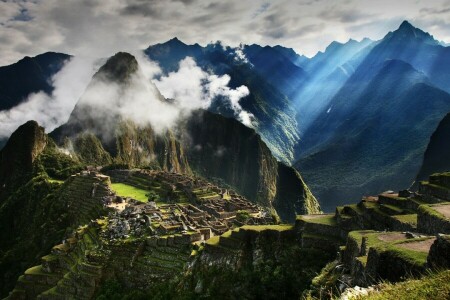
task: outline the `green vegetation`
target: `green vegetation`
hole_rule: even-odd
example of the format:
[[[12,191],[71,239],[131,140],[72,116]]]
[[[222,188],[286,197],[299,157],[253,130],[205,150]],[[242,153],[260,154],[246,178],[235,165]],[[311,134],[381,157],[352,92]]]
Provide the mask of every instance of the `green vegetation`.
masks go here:
[[[429,275],[419,280],[414,279],[399,283],[394,284],[386,283],[380,285],[380,291],[373,293],[363,299],[372,300],[404,299],[412,300],[433,299],[450,299],[450,270],[449,270],[438,273]]]
[[[414,225],[417,225],[417,214],[409,214],[405,215],[399,215],[391,216],[394,218],[402,222],[402,223],[406,223]]]
[[[445,216],[434,209],[433,210],[432,205],[420,205],[418,209],[419,213],[426,214],[433,216],[440,219],[444,219],[445,221],[446,217]],[[439,203],[438,205],[449,204],[447,203]]]
[[[139,201],[143,202],[147,202],[148,200],[150,190],[144,190],[127,184],[121,183],[112,183],[111,187],[119,196],[124,197],[130,197]]]
[[[34,166],[35,170],[35,174],[38,174],[44,172],[54,180],[63,180],[67,179],[71,175],[77,173],[83,169],[83,165],[76,159],[59,149],[53,141],[48,137],[48,143],[46,147],[35,162]]]
[[[245,223],[249,219],[251,218],[250,214],[247,211],[243,210],[239,210],[238,212],[237,210],[236,219],[240,222]]]
[[[337,225],[335,216],[333,215],[326,215],[314,217],[310,218],[311,217],[304,217],[300,215],[298,217],[297,215],[297,220],[301,220],[308,223],[322,224],[326,225],[335,226]]]
[[[293,230],[293,225],[288,224],[284,224],[282,225],[245,225],[241,227],[242,229],[247,230],[253,231],[260,232],[267,230],[273,230],[280,231]]]
[[[81,160],[87,164],[99,165],[103,165],[110,164],[112,161],[111,157],[108,152],[104,149],[99,139],[94,135],[90,133],[86,133],[79,135],[76,139],[74,143],[74,148],[76,152],[79,156]]]
[[[28,268],[34,265],[39,265],[39,258],[49,253],[52,247],[60,242],[69,224],[68,220],[67,209],[63,201],[58,201],[58,191],[61,184],[49,182],[49,178],[45,175],[41,175],[34,178],[25,184],[7,199],[0,206],[0,251],[0,296],[6,296],[7,292],[11,291],[17,278],[21,274]]]
[[[51,183],[63,184],[64,182],[64,180],[50,178],[47,180]]]

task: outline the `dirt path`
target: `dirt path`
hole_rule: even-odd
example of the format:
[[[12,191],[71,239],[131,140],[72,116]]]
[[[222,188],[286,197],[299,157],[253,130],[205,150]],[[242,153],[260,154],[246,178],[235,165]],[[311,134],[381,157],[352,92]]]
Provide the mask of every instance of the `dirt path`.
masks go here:
[[[326,216],[331,216],[334,214],[312,214],[310,215],[301,215],[302,218],[308,220],[320,218],[322,218]]]
[[[446,218],[450,218],[450,205],[441,205],[437,206],[433,206],[432,208],[434,209],[445,216]]]
[[[422,240],[424,241],[413,242],[398,244],[396,246],[403,248],[421,252],[429,252],[431,245],[434,243],[435,239],[436,238],[430,238],[432,239]]]
[[[387,242],[393,241],[406,239],[407,238],[405,234],[401,233],[388,233],[380,235],[378,237],[379,240]]]

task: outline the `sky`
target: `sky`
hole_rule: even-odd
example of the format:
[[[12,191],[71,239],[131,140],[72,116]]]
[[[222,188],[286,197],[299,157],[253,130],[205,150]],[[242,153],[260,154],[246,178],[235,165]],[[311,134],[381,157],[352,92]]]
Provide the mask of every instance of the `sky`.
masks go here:
[[[381,38],[388,32],[396,29],[404,19],[409,20],[413,25],[431,33],[438,40],[450,42],[450,0],[303,0],[292,1],[282,0],[254,0],[250,1],[236,0],[209,1],[201,0],[63,0],[44,0],[18,1],[0,0],[0,65],[12,64],[26,55],[32,56],[48,51],[56,51],[75,55],[95,57],[107,57],[118,51],[134,51],[138,49],[144,49],[150,45],[167,41],[175,36],[189,44],[198,43],[202,45],[219,40],[226,45],[235,46],[241,44],[281,45],[293,48],[297,53],[312,56],[318,51],[322,51],[333,41],[344,42],[351,38],[358,40],[367,37],[376,40]]]

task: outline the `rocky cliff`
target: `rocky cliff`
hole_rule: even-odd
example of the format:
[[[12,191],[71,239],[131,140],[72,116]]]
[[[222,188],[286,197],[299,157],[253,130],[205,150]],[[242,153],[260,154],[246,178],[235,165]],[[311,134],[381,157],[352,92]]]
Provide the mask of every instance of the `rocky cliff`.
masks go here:
[[[0,152],[0,204],[4,201],[8,194],[12,192],[22,184],[31,178],[31,174],[33,167],[33,163],[37,157],[44,149],[47,143],[47,136],[45,135],[44,128],[39,126],[36,121],[29,121],[22,125],[13,133],[5,146]]]
[[[442,172],[450,170],[450,114],[447,114],[442,120],[439,124],[437,128],[432,135],[429,142],[423,158],[423,162],[419,172],[416,179],[416,183],[422,180],[426,180],[431,174],[436,173]]]
[[[105,65],[96,73],[84,96],[78,102],[67,123],[63,125],[50,134],[60,145],[70,149],[82,161],[88,164],[101,165],[115,164],[155,168],[180,173],[196,173],[207,178],[220,179],[254,202],[270,208],[275,207],[282,219],[293,221],[296,214],[313,213],[321,212],[318,203],[296,171],[278,162],[256,132],[235,120],[205,111],[197,111],[179,122],[174,128],[158,132],[149,124],[138,124],[135,120],[125,119],[119,110],[115,110],[108,106],[122,107],[124,101],[132,101],[126,96],[128,90],[134,86],[133,77],[139,69],[134,57],[125,53],[118,53],[107,61]],[[114,94],[110,98],[112,103],[106,102],[108,107],[98,106],[104,96],[98,97],[98,86],[106,84],[108,88],[100,91],[112,89]],[[152,84],[153,93],[148,96],[154,96],[159,101],[170,104]]]

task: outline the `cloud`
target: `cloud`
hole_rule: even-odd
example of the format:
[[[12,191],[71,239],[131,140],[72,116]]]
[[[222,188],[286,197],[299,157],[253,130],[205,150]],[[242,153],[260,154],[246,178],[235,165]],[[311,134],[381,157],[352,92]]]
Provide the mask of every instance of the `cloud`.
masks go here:
[[[359,40],[365,37],[380,39],[387,32],[396,28],[399,24],[385,23],[385,20],[410,20],[428,30],[437,29],[433,33],[438,39],[450,41],[450,32],[444,30],[444,26],[434,27],[431,21],[450,23],[450,14],[448,0],[419,0],[415,1],[405,0],[391,1],[351,0],[339,1],[339,6],[332,0],[309,1],[291,1],[287,0],[273,1],[261,0],[249,1],[231,0],[220,2],[215,1],[175,0],[111,0],[107,1],[93,0],[0,1],[0,65],[12,63],[26,55],[31,56],[51,50],[63,52],[79,56],[108,57],[118,51],[129,51],[143,49],[150,45],[168,40],[175,36],[190,44],[197,43],[205,45],[211,41],[221,40],[227,45],[235,47],[241,43],[250,44],[273,45],[280,44],[294,49],[299,53],[314,55],[318,50],[322,50],[334,40],[344,42],[351,38]],[[377,25],[358,31],[358,26],[369,23]]]
[[[52,79],[52,84],[55,88],[51,96],[43,92],[34,93],[28,96],[27,100],[12,109],[0,112],[0,138],[8,137],[20,125],[29,120],[36,120],[40,125],[45,127],[48,132],[67,121],[71,112],[87,85],[98,66],[92,59],[76,57],[69,60],[61,70]]]
[[[198,66],[193,58],[188,57],[180,61],[178,71],[169,73],[167,76],[162,77],[154,82],[163,95],[167,98],[175,99],[175,103],[181,110],[181,112],[189,112],[195,109],[201,108],[206,109],[210,106],[214,99],[219,98],[228,101],[228,106],[234,111],[236,118],[249,127],[252,127],[253,115],[243,110],[239,102],[242,98],[247,96],[250,92],[246,86],[241,86],[233,89],[228,86],[231,78],[227,74],[220,76],[208,73],[204,71]]]

